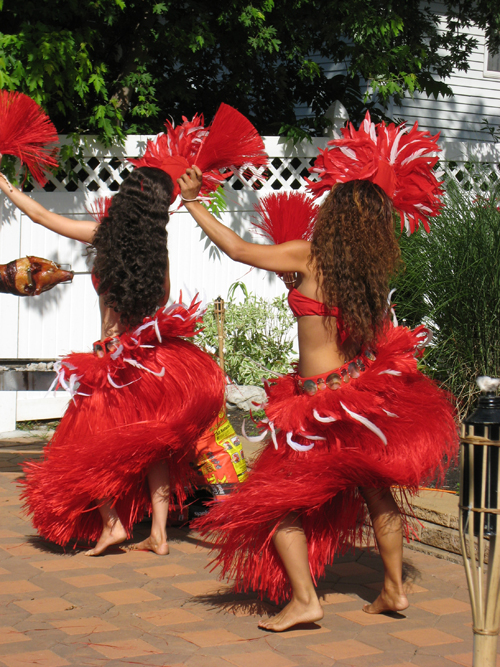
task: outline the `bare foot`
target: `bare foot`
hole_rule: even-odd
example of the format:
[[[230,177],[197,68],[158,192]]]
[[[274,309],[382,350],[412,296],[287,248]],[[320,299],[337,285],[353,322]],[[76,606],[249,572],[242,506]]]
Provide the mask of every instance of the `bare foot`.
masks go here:
[[[277,615],[270,619],[259,623],[260,628],[276,632],[281,632],[295,625],[303,623],[310,623],[318,621],[322,619],[324,615],[323,609],[320,604],[317,598],[308,604],[302,603],[294,599],[287,605]]]
[[[103,531],[95,547],[85,552],[85,556],[97,556],[103,553],[110,546],[122,543],[127,538],[127,534],[121,522],[119,520],[111,525],[106,525],[103,529]]]
[[[153,552],[159,555],[165,555],[169,554],[169,548],[168,544],[166,540],[156,539],[151,534],[148,538],[138,543],[130,545],[128,548],[131,550],[148,550]]]
[[[362,607],[363,611],[370,614],[378,614],[391,611],[396,612],[400,612],[406,609],[409,605],[408,599],[404,593],[389,593],[384,587],[380,594],[372,604],[367,604]]]

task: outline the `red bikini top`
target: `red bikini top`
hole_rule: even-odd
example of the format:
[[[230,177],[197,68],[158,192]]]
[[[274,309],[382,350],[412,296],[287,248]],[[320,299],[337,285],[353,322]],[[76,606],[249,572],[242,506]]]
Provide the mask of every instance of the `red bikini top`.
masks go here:
[[[316,315],[326,317],[337,317],[337,327],[341,341],[343,343],[349,334],[345,330],[340,309],[336,307],[329,309],[322,303],[301,293],[295,288],[288,291],[288,303],[291,310],[295,317],[308,316]]]
[[[295,317],[316,315],[323,316],[330,316],[339,317],[340,311],[337,307],[330,310],[322,303],[303,294],[295,288],[292,288],[288,294],[288,303]]]

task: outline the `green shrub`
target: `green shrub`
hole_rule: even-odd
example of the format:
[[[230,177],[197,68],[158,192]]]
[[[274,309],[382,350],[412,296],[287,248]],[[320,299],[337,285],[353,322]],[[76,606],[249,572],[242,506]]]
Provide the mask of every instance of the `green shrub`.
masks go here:
[[[431,220],[431,231],[428,235],[420,229],[410,237],[401,235],[401,249],[405,267],[393,282],[398,318],[411,327],[423,322],[433,330],[434,338],[424,357],[424,370],[454,394],[461,418],[468,413],[477,391],[475,380],[478,375],[498,376],[500,372],[500,213],[497,208],[499,190],[491,180],[488,192],[484,192],[484,172],[478,168],[466,190],[450,179],[447,185],[446,206],[438,217]]]
[[[291,364],[294,359],[293,344],[290,334],[295,322],[294,318],[287,305],[285,295],[268,300],[250,293],[242,282],[237,282],[230,287],[225,308],[224,330],[225,334],[224,355],[225,371],[234,383],[241,385],[262,385],[265,378],[290,372]],[[218,355],[218,337],[217,324],[213,304],[209,304],[204,320],[205,329],[196,339]],[[243,291],[244,299],[240,304],[235,302],[235,291],[239,288]]]

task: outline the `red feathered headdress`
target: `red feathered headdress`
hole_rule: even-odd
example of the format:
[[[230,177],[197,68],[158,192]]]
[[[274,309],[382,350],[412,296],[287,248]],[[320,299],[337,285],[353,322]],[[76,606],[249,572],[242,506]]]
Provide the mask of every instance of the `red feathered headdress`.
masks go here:
[[[50,119],[40,106],[33,100],[22,93],[0,90],[0,154],[7,154],[17,156],[27,168],[38,183],[42,186],[46,183],[47,179],[44,172],[49,169],[59,167],[56,159],[58,150],[55,145],[58,140],[57,131]]]
[[[183,123],[176,127],[169,121],[165,122],[166,132],[158,135],[154,141],[148,140],[146,151],[142,158],[129,160],[135,167],[148,166],[161,169],[170,175],[174,183],[174,197],[181,193],[176,181],[188,168],[196,164],[203,171],[202,195],[215,191],[219,185],[233,173],[234,169],[256,168],[266,165],[268,160],[263,141],[254,126],[238,111],[226,104],[222,104],[209,127],[205,129],[203,115],[195,115],[190,122],[183,116]],[[224,173],[219,172],[224,169]]]
[[[297,239],[311,240],[311,238],[319,207],[308,194],[293,191],[271,194],[263,197],[258,204],[253,205],[261,220],[253,222],[253,226],[263,235],[274,243],[278,244]]]
[[[328,142],[330,149],[320,150],[320,154],[310,172],[318,174],[320,180],[315,182],[308,180],[309,188],[317,197],[329,189],[336,183],[357,180],[368,180],[380,186],[391,199],[401,218],[401,228],[405,227],[410,234],[422,223],[426,231],[430,230],[428,218],[438,215],[443,205],[441,198],[443,191],[433,169],[439,158],[433,154],[441,150],[436,142],[440,134],[433,137],[426,131],[418,131],[418,122],[408,131],[404,123],[396,127],[393,123],[386,126],[384,122],[374,125],[368,111],[363,122],[357,132],[351,123],[341,130],[343,138]]]

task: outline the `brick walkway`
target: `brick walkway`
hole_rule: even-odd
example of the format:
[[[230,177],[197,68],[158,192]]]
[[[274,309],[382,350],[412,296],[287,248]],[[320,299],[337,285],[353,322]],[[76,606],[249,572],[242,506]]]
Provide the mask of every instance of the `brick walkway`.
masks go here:
[[[21,516],[16,482],[19,462],[41,452],[40,439],[0,440],[0,504],[2,508],[0,528],[0,664],[8,667],[117,666],[142,665],[169,667],[290,667],[296,666],[410,667],[451,667],[472,665],[472,630],[468,591],[462,566],[405,548],[405,566],[410,607],[404,614],[391,616],[369,616],[361,611],[362,604],[375,598],[380,587],[382,567],[379,556],[361,550],[335,561],[319,588],[326,615],[322,623],[280,634],[267,633],[256,628],[259,616],[276,610],[271,604],[260,603],[254,596],[236,596],[207,569],[209,546],[187,529],[169,529],[171,555],[162,558],[147,552],[115,552],[99,558],[87,558],[81,553],[67,553],[37,538],[29,522]],[[148,529],[144,525],[137,530],[136,539]]]

